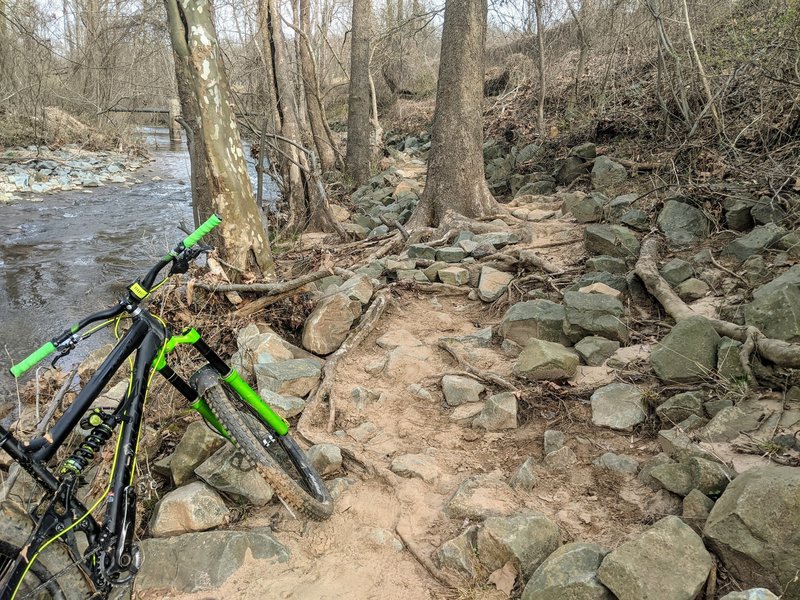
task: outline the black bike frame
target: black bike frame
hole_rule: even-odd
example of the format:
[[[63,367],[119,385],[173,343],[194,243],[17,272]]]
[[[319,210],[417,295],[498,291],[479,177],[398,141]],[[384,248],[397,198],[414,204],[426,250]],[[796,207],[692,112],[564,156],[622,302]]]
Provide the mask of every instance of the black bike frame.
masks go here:
[[[142,424],[145,401],[152,370],[170,334],[163,323],[141,307],[128,305],[119,310],[113,309],[116,313],[130,312],[133,323],[64,413],[46,434],[29,442],[21,442],[0,425],[0,446],[49,493],[39,506],[49,505],[44,515],[34,516],[35,526],[24,555],[20,554],[4,579],[0,600],[11,600],[39,550],[54,538],[60,537],[68,543],[78,564],[97,585],[103,585],[107,571],[95,572],[101,561],[94,560],[92,570],[83,565],[73,539],[61,536],[74,529],[86,533],[90,549],[103,550],[110,545],[114,548],[114,556],[102,555],[121,572],[133,564],[132,541],[135,524],[135,493],[132,485],[137,447]],[[107,497],[106,513],[101,527],[83,505],[73,498],[76,474],[62,472],[63,477],[58,478],[45,466],[54,456],[116,373],[134,352],[136,352],[129,389],[112,414],[114,425],[121,423]],[[197,392],[168,366],[162,364],[159,372],[191,403],[198,399]],[[193,345],[222,377],[230,373],[230,368],[202,339]],[[81,326],[107,317],[111,311],[102,311],[83,320]],[[64,516],[46,519],[47,511]]]

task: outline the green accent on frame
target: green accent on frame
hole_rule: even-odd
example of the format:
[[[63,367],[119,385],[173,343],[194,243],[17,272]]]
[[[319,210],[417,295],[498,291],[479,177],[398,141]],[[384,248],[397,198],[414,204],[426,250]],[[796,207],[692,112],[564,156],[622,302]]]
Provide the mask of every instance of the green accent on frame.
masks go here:
[[[288,423],[274,412],[268,405],[241,377],[233,368],[230,373],[222,379],[231,386],[263,419],[277,434],[282,436],[288,434]]]

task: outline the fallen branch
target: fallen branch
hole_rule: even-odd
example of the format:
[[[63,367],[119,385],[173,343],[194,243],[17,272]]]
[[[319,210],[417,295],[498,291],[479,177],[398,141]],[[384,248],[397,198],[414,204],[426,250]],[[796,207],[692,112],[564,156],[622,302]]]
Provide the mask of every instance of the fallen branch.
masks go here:
[[[467,373],[483,381],[492,383],[504,389],[516,392],[517,387],[500,376],[493,372],[478,369],[469,363],[460,351],[447,341],[442,340],[438,342],[438,346],[450,354],[456,361],[461,369]]]
[[[400,221],[395,219],[396,220],[391,221],[384,216],[385,215],[380,215],[380,219],[383,224],[390,228],[397,228],[404,240],[409,240],[409,233]]]
[[[643,241],[639,259],[636,264],[635,271],[642,281],[650,294],[654,296],[663,307],[665,311],[677,321],[698,315],[680,299],[671,287],[661,276],[658,270],[659,238],[651,235]],[[769,338],[755,328],[737,325],[730,322],[706,317],[718,334],[747,344],[749,338],[760,356],[779,366],[794,368],[800,368],[800,345]]]
[[[248,292],[265,293],[271,295],[276,295],[291,291],[309,284],[326,277],[334,275],[334,269],[328,268],[306,274],[302,276],[285,282],[265,283],[241,284],[209,284],[198,280],[195,284],[195,288],[203,289],[214,292]]]

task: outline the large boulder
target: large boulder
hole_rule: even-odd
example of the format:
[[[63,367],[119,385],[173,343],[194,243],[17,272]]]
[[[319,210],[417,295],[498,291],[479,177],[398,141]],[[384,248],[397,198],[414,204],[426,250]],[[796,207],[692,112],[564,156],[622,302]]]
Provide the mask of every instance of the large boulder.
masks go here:
[[[703,212],[691,205],[674,200],[668,200],[665,204],[657,219],[658,226],[672,244],[676,246],[689,246],[704,238],[708,234],[709,222]]]
[[[142,553],[145,558],[135,580],[135,590],[140,593],[158,590],[171,590],[185,594],[218,588],[248,560],[286,562],[289,557],[289,551],[274,538],[269,528],[256,528],[243,531],[218,531],[186,534],[165,539],[144,539],[140,543]],[[161,594],[153,597],[167,597]]]
[[[704,529],[704,536],[710,547],[720,558],[733,577],[743,585],[767,587],[785,600],[800,600],[800,583],[797,578],[800,567],[800,469],[785,466],[754,467],[740,475],[730,484],[712,509]]]
[[[597,570],[609,551],[595,544],[575,542],[562,546],[550,555],[536,570],[527,582],[520,600],[613,600],[613,594],[597,579]]]
[[[596,390],[591,397],[592,421],[595,425],[623,431],[630,430],[636,425],[645,421],[647,416],[642,391],[634,385],[622,383],[614,383]]]
[[[635,260],[639,256],[640,243],[634,234],[628,229],[619,225],[591,224],[586,226],[584,233],[584,242],[587,253],[597,255],[605,255],[622,259]]]
[[[321,373],[320,363],[315,359],[294,359],[276,363],[257,365],[255,369],[256,378],[259,389],[263,388],[284,396],[304,397],[314,388],[319,380]]]
[[[721,338],[708,320],[700,316],[695,316],[679,321],[651,354],[651,363],[657,376],[664,381],[679,382],[689,382],[708,377],[717,364],[717,346]]]
[[[222,499],[216,491],[206,484],[201,482],[193,482],[168,493],[156,504],[150,522],[150,533],[155,537],[166,537],[191,532],[201,531],[217,527],[226,522],[229,512]]]
[[[568,379],[574,375],[580,362],[578,355],[572,350],[557,343],[531,338],[519,356],[513,367],[514,374],[530,380],[561,380]]]
[[[564,307],[548,300],[539,299],[530,301],[520,302],[510,307],[501,320],[498,333],[506,339],[510,339],[521,346],[525,346],[531,338],[564,344],[568,343],[564,330],[564,322],[566,314]]]
[[[226,445],[195,469],[196,474],[204,481],[217,490],[242,498],[256,506],[264,506],[273,498],[273,491],[271,487],[263,478],[249,459],[240,451],[231,445]]]
[[[321,355],[327,355],[338,349],[346,337],[355,319],[361,315],[361,302],[357,300],[352,300],[347,293],[336,293],[321,300],[314,309],[307,319],[303,330],[302,339],[303,346],[311,352]]]
[[[589,335],[595,335],[624,342],[629,338],[624,318],[624,308],[620,300],[609,295],[575,292],[565,292],[564,297],[565,313],[566,317],[565,328],[568,337],[576,342]]]
[[[666,516],[637,537],[621,545],[605,557],[598,572],[598,579],[613,592],[618,600],[694,600],[703,588],[713,563],[713,559],[706,549],[700,537],[677,516]]]
[[[190,423],[170,458],[169,466],[173,481],[176,486],[181,486],[194,478],[194,470],[215,452],[225,444],[226,439],[210,429],[205,421],[201,420]]]
[[[487,519],[478,531],[477,546],[479,560],[490,572],[502,568],[509,560],[526,580],[548,556],[557,549],[560,543],[560,532],[557,524],[543,514],[533,512],[528,514],[520,514],[508,517],[492,517]]]
[[[794,343],[800,341],[800,285],[790,282],[786,282],[775,286],[771,286],[757,295],[754,293],[754,300],[745,307],[745,323],[749,326],[753,326],[757,328],[768,337],[783,340]]]

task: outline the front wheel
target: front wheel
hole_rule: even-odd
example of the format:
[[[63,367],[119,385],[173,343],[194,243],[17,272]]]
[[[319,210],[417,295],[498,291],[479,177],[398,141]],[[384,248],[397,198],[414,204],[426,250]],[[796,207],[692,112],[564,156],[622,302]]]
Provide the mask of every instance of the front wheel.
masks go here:
[[[308,518],[319,521],[327,519],[333,513],[333,501],[321,477],[310,463],[302,450],[289,435],[279,436],[259,418],[256,412],[210,368],[206,367],[197,373],[197,385],[213,413],[231,435],[239,449],[246,455],[261,475],[273,488],[276,494],[289,506]]]

